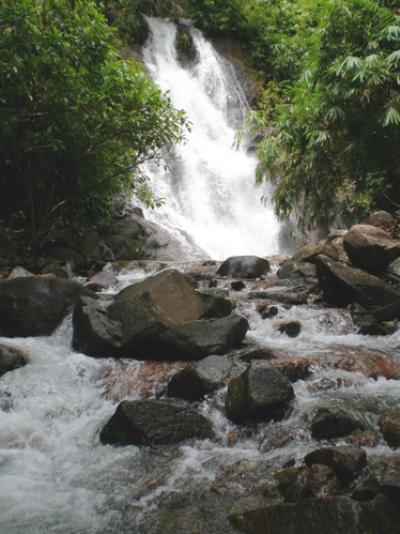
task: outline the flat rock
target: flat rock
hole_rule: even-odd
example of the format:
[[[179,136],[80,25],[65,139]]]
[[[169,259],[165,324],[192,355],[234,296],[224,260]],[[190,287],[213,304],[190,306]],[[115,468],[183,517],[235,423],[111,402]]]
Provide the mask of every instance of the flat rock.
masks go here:
[[[134,401],[124,401],[118,405],[117,410],[104,427],[100,434],[100,439],[103,444],[120,445],[163,445],[177,443],[194,438],[212,438],[214,434],[210,421],[200,414],[195,407],[179,399],[150,399]]]

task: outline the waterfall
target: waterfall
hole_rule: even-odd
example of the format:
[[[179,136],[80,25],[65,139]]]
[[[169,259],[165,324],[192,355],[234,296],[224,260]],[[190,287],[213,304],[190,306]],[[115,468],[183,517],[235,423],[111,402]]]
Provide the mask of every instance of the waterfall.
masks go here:
[[[151,179],[155,195],[166,200],[159,210],[145,212],[148,218],[164,226],[183,243],[191,256],[207,255],[215,259],[224,259],[230,255],[251,254],[263,256],[277,253],[279,226],[271,206],[262,202],[261,197],[268,197],[268,188],[256,187],[254,177],[257,160],[243,148],[235,149],[235,139],[248,106],[245,95],[232,64],[220,56],[210,42],[195,28],[190,29],[196,52],[196,61],[186,65],[182,64],[177,57],[176,44],[177,28],[174,23],[155,18],[147,18],[150,34],[143,52],[144,61],[152,77],[162,90],[168,91],[174,106],[185,111],[192,126],[185,143],[176,147],[172,156],[167,162],[169,168],[165,171],[165,165],[149,165],[145,172]]]

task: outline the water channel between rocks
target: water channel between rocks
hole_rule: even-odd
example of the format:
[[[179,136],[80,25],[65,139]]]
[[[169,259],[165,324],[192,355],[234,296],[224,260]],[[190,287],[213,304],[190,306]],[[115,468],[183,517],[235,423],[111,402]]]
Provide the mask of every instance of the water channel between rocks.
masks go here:
[[[0,462],[2,477],[0,488],[0,531],[6,533],[72,533],[235,532],[226,519],[232,503],[241,496],[271,482],[275,470],[290,461],[300,463],[305,454],[317,446],[310,436],[309,417],[318,406],[346,406],[363,413],[371,430],[376,428],[379,413],[400,408],[399,383],[393,380],[367,378],[364,374],[336,369],[324,369],[317,364],[312,366],[310,376],[294,383],[296,397],[291,414],[281,422],[261,423],[252,428],[241,428],[228,421],[224,413],[224,387],[204,400],[199,409],[212,421],[217,436],[215,440],[193,441],[174,446],[140,448],[132,446],[118,448],[99,444],[99,430],[114,411],[119,400],[153,397],[162,394],[168,379],[183,364],[90,358],[71,350],[72,329],[71,318],[67,318],[51,337],[0,340],[28,352],[31,359],[27,366],[6,374],[0,379]],[[278,316],[263,321],[256,309],[256,301],[247,299],[246,291],[230,293],[240,311],[248,317],[251,327],[245,341],[247,348],[266,347],[295,357],[330,352],[368,349],[400,358],[400,332],[384,337],[358,336],[348,312],[309,305],[287,307],[278,303]],[[114,292],[155,272],[155,268],[147,273],[135,268],[120,272]],[[295,340],[276,330],[277,322],[289,319],[300,320],[304,328]],[[393,451],[381,441],[375,448],[366,448],[369,458],[394,455]],[[263,284],[272,287],[277,278],[271,273]],[[191,263],[173,266],[190,273]],[[218,288],[229,287],[230,281],[218,279]]]

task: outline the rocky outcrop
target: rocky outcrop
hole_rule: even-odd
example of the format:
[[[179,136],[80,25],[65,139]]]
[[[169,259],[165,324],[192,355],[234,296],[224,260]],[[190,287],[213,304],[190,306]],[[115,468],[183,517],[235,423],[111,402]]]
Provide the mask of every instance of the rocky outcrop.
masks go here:
[[[241,423],[246,421],[259,420],[266,421],[277,418],[282,418],[294,397],[294,392],[290,382],[284,375],[274,368],[266,367],[257,367],[249,366],[247,370],[239,376],[231,380],[229,384],[225,402],[225,406],[227,417],[233,421]]]
[[[48,278],[37,276],[28,276],[7,281],[0,283],[0,335],[11,337],[21,337],[50,335],[60,323],[69,309],[81,295],[93,296],[94,294],[75,281],[58,278]]]
[[[364,224],[353,226],[349,231],[344,238],[344,247],[353,265],[370,272],[377,273],[384,271],[386,267],[398,257],[400,256],[400,243],[393,240],[390,234],[375,226]]]
[[[236,257],[231,257],[224,261],[217,271],[217,276],[236,278],[252,279],[261,277],[270,271],[270,265],[268,260],[254,256],[234,256]]]
[[[26,353],[7,344],[0,344],[0,377],[7,372],[24,366],[28,363],[29,357]]]
[[[345,306],[354,302],[358,303],[368,310],[390,305],[399,306],[400,293],[395,290],[379,278],[360,269],[352,267],[335,261],[323,255],[318,257],[317,264],[317,274],[324,293],[324,297],[328,304],[341,306]]]
[[[191,405],[179,399],[150,399],[135,401],[124,401],[119,404],[116,411],[101,431],[100,439],[103,444],[107,444],[123,446],[128,445],[163,445],[175,443],[194,438],[204,439],[213,437],[212,424]]]

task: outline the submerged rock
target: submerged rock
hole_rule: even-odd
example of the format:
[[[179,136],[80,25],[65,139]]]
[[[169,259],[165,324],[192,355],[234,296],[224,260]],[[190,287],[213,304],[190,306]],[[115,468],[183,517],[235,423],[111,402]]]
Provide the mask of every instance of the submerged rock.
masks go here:
[[[270,271],[270,265],[268,260],[254,256],[238,256],[234,257],[231,257],[224,261],[217,271],[217,275],[234,278],[242,278],[251,279],[258,278],[266,274]]]
[[[0,377],[7,372],[14,370],[20,367],[24,366],[28,363],[29,359],[28,355],[24,352],[20,350],[6,344],[0,344]]]
[[[364,224],[353,226],[349,231],[344,238],[344,247],[353,265],[371,272],[378,273],[382,272],[390,263],[400,256],[400,243],[393,240],[390,234],[375,226]]]
[[[341,409],[319,408],[311,421],[311,431],[314,438],[319,439],[328,439],[346,436],[354,432],[365,430],[364,424],[353,414],[347,410]]]
[[[118,405],[117,410],[104,427],[100,434],[100,439],[103,444],[120,445],[160,445],[177,443],[192,438],[212,438],[214,434],[210,421],[200,414],[195,407],[179,399],[150,399],[134,401],[124,401]]]
[[[0,335],[11,337],[21,337],[50,335],[60,323],[66,314],[70,306],[74,304],[81,295],[93,296],[94,294],[75,281],[58,278],[46,278],[39,276],[27,276],[0,283]]]
[[[290,405],[291,402],[295,395],[291,383],[284,375],[274,368],[266,367],[254,367],[250,366],[246,371],[239,376],[231,380],[229,384],[225,402],[225,406],[227,417],[233,421],[240,423],[249,420],[259,420],[268,421],[275,418],[281,418]]]

